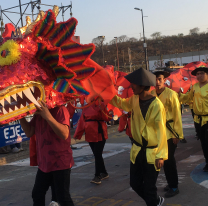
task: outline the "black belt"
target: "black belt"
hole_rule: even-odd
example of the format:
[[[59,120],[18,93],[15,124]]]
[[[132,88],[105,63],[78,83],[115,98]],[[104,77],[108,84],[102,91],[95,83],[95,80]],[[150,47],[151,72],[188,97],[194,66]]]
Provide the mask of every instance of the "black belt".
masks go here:
[[[85,121],[85,122],[89,122],[94,121],[98,122],[98,133],[99,133],[103,134],[103,130],[102,127],[101,122],[104,122],[104,120],[88,119],[86,120]]]
[[[158,147],[158,145],[154,146],[146,146],[146,147],[142,145],[133,139],[134,140],[132,140],[134,144],[144,149],[148,148],[149,149],[154,149]]]
[[[208,116],[208,113],[207,115],[198,115],[193,112],[195,117],[196,114],[196,117],[197,115],[200,121],[200,125],[201,125],[202,119],[203,116]]]
[[[172,124],[173,120],[169,120],[167,121],[166,122],[166,126],[169,131],[178,139],[179,139],[179,137],[178,133],[174,131],[172,127],[170,125],[171,122]]]

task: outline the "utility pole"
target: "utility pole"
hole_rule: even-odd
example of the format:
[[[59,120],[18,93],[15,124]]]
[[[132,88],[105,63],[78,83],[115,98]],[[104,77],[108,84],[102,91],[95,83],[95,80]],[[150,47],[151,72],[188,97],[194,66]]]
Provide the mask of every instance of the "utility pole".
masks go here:
[[[145,58],[146,70],[149,70],[148,60],[147,53],[147,46],[145,37],[144,28],[144,23],[143,16],[144,18],[143,14],[143,10],[138,8],[133,8],[136,10],[140,10],[142,14],[142,19],[143,31],[143,35],[144,41],[143,45],[145,53]]]
[[[116,43],[117,53],[117,58],[118,68],[118,72],[119,70],[119,62],[118,49],[117,41],[117,37],[113,37],[116,39]]]
[[[130,68],[130,72],[132,72],[132,59],[131,54],[131,50],[128,46],[128,50],[129,60]]]

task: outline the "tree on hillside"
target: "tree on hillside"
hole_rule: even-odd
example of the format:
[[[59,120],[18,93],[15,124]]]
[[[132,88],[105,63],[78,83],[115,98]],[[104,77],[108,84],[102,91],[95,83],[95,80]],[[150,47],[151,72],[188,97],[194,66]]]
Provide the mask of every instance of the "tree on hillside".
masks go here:
[[[178,33],[178,37],[183,37],[185,35],[182,33]]]
[[[137,38],[133,37],[131,37],[131,39],[130,37],[128,41],[131,42],[137,42],[139,40]]]
[[[117,38],[118,42],[121,42],[119,43],[124,42],[128,41],[129,37],[128,39],[127,35],[123,35]]]
[[[153,32],[155,33],[151,34],[151,36],[153,39],[157,39],[161,38],[161,32]]]
[[[93,38],[92,43],[94,43],[96,47],[101,47],[103,43],[105,40],[105,38],[95,37],[97,38]]]
[[[197,27],[194,28],[189,30],[189,34],[192,35],[198,35],[200,29]]]

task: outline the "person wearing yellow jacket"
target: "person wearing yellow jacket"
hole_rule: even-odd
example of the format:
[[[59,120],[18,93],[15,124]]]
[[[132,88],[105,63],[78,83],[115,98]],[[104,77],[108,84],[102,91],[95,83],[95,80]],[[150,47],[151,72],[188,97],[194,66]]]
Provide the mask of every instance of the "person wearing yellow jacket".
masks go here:
[[[156,86],[156,77],[150,72],[142,68],[137,70],[124,77],[131,83],[132,90],[133,88],[134,95],[127,99],[123,99],[117,96],[114,96],[110,103],[115,106],[128,112],[131,112],[131,130],[133,138],[133,143],[130,154],[130,184],[133,190],[146,202],[147,206],[160,206],[164,203],[164,198],[157,195],[157,190],[156,183],[158,175],[160,169],[163,165],[164,161],[168,158],[168,153],[166,132],[166,128],[165,124],[166,120],[165,110],[163,105],[159,99],[150,93],[150,86]]]
[[[163,70],[156,70],[152,73],[156,75],[156,85],[155,89],[150,92],[154,95],[158,97],[163,104],[165,108],[166,116],[166,129],[168,148],[168,158],[169,159],[164,162],[164,170],[166,178],[168,185],[164,188],[165,192],[166,190],[165,197],[172,197],[178,194],[179,193],[178,184],[178,175],[177,170],[176,161],[174,156],[177,145],[180,139],[183,139],[183,130],[182,125],[181,110],[181,106],[178,98],[178,94],[174,91],[166,87],[165,86],[165,82],[166,78],[170,75],[170,73]]]
[[[195,76],[197,77],[198,83],[194,84],[190,91],[191,92],[189,92],[185,94],[180,94],[180,101],[184,103],[188,103],[192,101],[193,101],[194,123],[195,121],[196,131],[198,136],[201,142],[201,144],[206,163],[204,169],[203,167],[203,171],[208,172],[208,67],[202,67],[202,66],[197,68],[190,73]]]

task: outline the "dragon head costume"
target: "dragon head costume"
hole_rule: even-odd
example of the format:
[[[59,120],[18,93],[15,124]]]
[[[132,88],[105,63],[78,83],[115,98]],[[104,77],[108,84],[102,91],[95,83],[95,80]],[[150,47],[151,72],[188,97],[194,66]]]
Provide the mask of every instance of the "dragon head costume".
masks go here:
[[[82,45],[72,40],[77,23],[76,18],[70,18],[69,21],[57,23],[55,14],[51,9],[45,13],[41,20],[33,23],[32,27],[28,28],[30,32],[25,31],[23,35],[16,30],[11,33],[7,31],[0,43],[0,124],[4,124],[21,118],[29,114],[33,114],[36,110],[35,105],[39,105],[38,100],[44,100],[49,108],[53,108],[64,104],[71,100],[86,97],[89,103],[95,96],[102,96],[109,97],[115,95],[114,86],[114,82],[104,69],[89,58],[95,50],[94,44]],[[105,79],[105,83],[102,85],[103,79]]]

